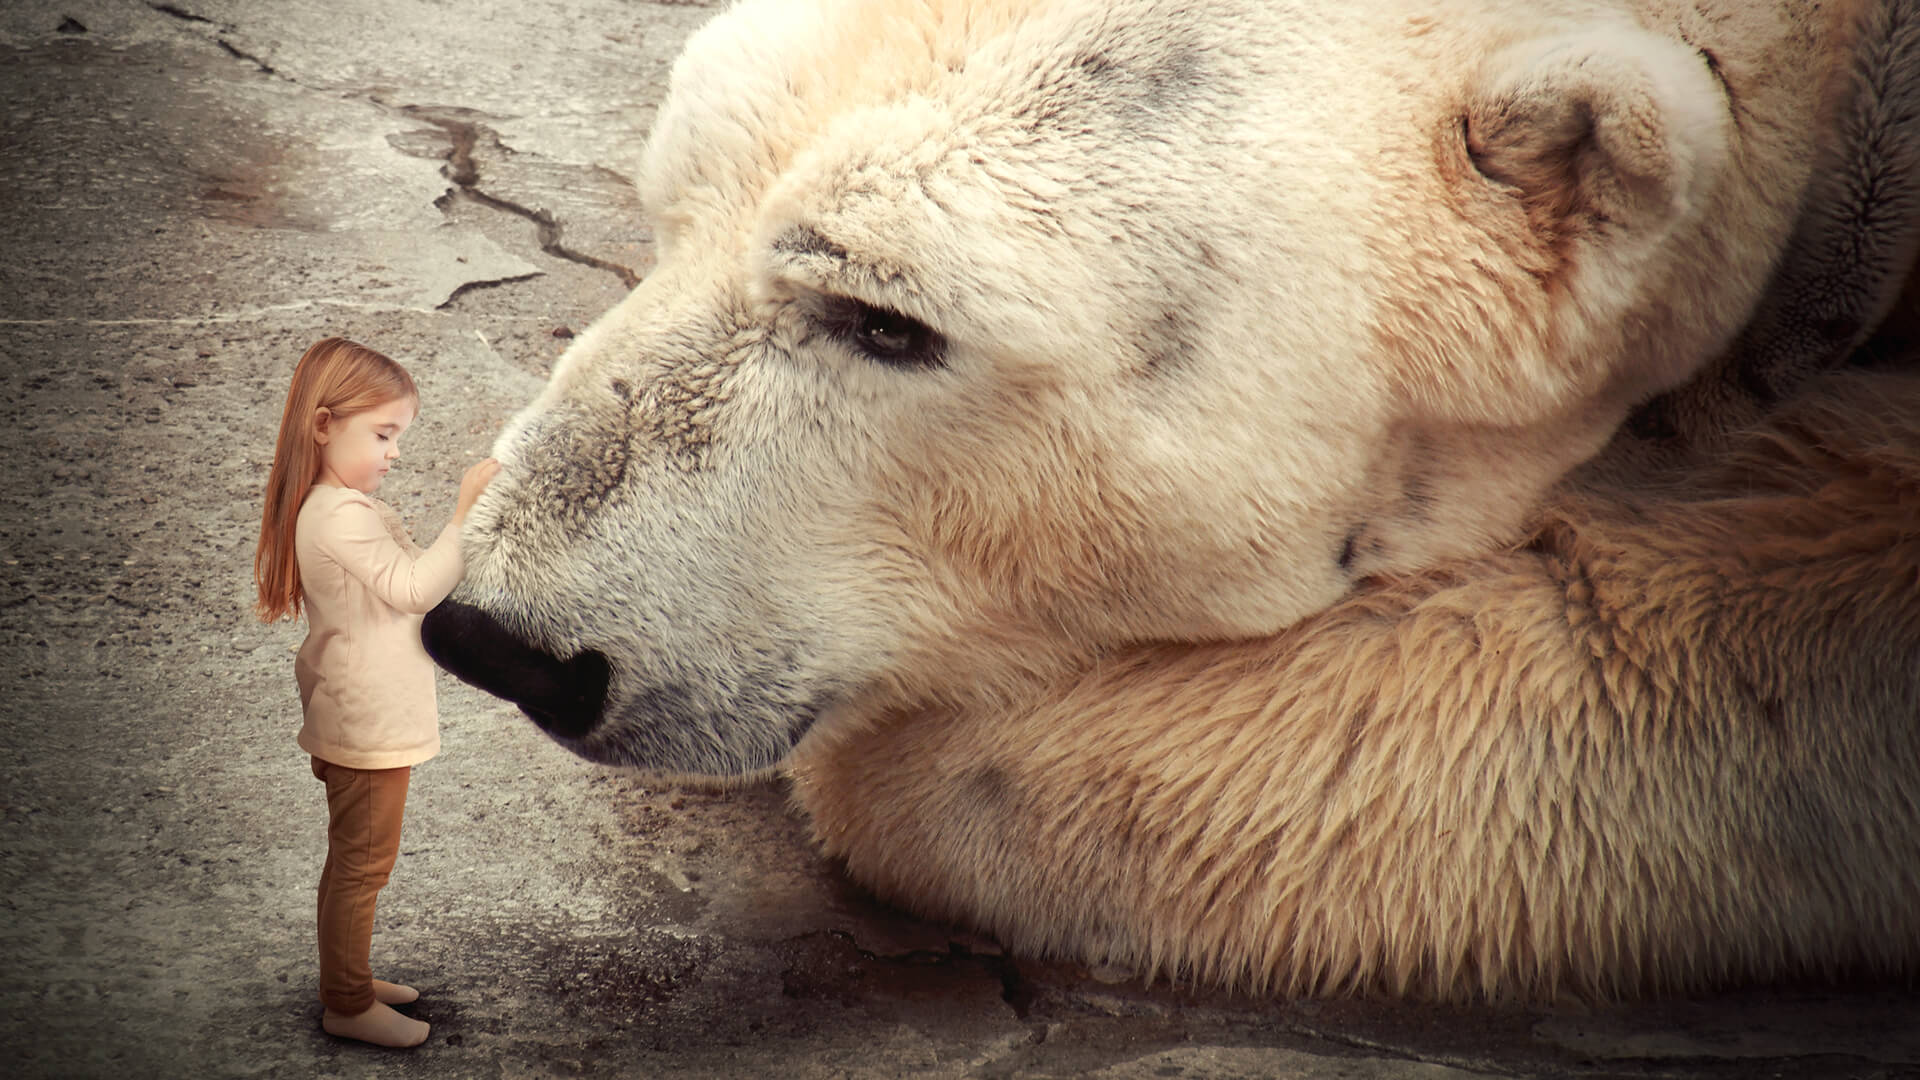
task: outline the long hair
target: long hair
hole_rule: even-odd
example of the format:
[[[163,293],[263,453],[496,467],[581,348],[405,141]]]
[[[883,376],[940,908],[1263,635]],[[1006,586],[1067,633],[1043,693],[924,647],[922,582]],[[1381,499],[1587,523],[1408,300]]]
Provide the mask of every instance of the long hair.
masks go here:
[[[323,465],[315,427],[317,410],[327,408],[335,422],[404,397],[418,402],[417,388],[405,369],[381,353],[343,338],[333,337],[316,342],[306,350],[297,364],[279,427],[275,453],[267,484],[254,570],[258,593],[256,612],[264,623],[301,615],[304,597],[295,552],[294,540],[297,515]]]

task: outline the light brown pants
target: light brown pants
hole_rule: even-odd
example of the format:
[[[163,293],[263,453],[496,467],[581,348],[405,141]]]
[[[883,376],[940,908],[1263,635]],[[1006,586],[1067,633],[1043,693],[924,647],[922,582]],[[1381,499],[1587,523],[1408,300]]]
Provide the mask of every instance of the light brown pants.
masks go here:
[[[362,771],[312,758],[312,773],[326,784],[329,811],[328,854],[318,887],[318,929],[321,999],[325,1007],[343,1015],[356,1015],[372,1007],[375,1001],[369,957],[376,898],[396,862],[410,767]]]

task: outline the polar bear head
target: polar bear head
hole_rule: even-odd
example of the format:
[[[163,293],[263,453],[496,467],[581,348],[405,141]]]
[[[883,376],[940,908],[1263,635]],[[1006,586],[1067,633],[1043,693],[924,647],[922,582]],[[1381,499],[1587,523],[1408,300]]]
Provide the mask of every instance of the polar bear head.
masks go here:
[[[1007,703],[1125,643],[1264,636],[1329,605],[1369,575],[1407,571],[1510,540],[1544,488],[1600,447],[1631,405],[1690,376],[1739,328],[1790,231],[1841,41],[1836,11],[1782,0],[1395,0],[1367,5],[1250,0],[746,0],[696,34],[676,68],[643,165],[659,261],[642,285],[573,343],[542,394],[499,437],[502,472],[469,520],[467,583],[427,624],[428,648],[455,673],[516,701],[566,746],[597,760],[719,775],[773,766],[801,737],[848,737],[866,717]]]

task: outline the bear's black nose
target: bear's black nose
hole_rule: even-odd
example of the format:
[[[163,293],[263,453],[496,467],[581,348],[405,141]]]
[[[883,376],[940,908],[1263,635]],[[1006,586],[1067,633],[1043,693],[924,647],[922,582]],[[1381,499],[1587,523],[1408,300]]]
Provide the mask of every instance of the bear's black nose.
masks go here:
[[[479,608],[447,599],[433,609],[423,619],[422,640],[428,654],[451,674],[480,689],[516,704],[543,729],[558,737],[576,739],[586,736],[599,724],[609,683],[610,667],[604,655],[591,649],[564,660],[527,643]]]

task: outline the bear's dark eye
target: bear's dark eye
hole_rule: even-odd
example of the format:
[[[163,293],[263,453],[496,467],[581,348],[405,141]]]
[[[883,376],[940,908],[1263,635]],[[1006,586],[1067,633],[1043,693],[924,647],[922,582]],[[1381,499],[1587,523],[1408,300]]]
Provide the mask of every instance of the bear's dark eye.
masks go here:
[[[890,311],[870,308],[863,312],[856,334],[863,347],[876,354],[888,357],[903,356],[912,349],[921,326]]]
[[[835,304],[830,319],[839,335],[854,349],[872,359],[890,366],[905,368],[927,368],[939,366],[943,362],[944,338],[924,323],[894,311],[843,297]]]

